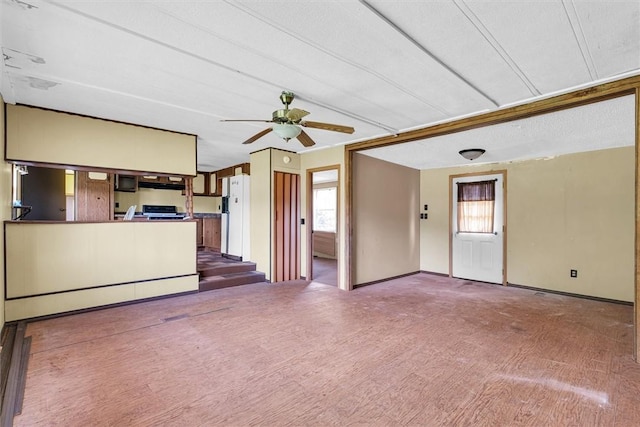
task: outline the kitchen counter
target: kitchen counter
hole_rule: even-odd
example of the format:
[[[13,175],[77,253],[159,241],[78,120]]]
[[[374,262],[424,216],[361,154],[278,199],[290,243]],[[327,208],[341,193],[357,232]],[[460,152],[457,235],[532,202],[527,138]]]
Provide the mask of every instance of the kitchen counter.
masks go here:
[[[221,218],[221,213],[194,213],[193,217],[197,219],[200,218]]]
[[[11,321],[173,294],[198,291],[198,273],[196,269],[196,248],[194,244],[197,220],[169,221],[138,221],[73,222],[37,221],[5,221],[4,243],[6,248],[5,299],[6,320]]]

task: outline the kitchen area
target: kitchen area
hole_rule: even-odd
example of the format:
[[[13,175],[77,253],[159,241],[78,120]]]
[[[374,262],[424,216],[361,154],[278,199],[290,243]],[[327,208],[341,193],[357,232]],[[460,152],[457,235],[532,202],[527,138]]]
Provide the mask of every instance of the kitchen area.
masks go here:
[[[5,172],[1,178],[10,203],[4,224],[4,310],[5,322],[219,288],[264,280],[264,275],[255,271],[255,263],[248,262],[248,245],[243,247],[243,242],[248,239],[249,164],[242,164],[217,171],[199,172],[196,166],[197,136],[28,106],[5,104]],[[232,183],[246,182],[246,206]],[[234,256],[241,258],[233,265],[216,266]],[[247,227],[236,227],[239,218],[245,218]],[[202,253],[213,259],[200,263]],[[200,270],[205,263],[206,275]],[[241,267],[252,271],[236,271]]]
[[[78,171],[36,166],[19,165],[14,168],[14,219],[25,221],[73,221],[84,222],[107,221],[183,221],[192,220],[196,222],[196,246],[200,249],[248,258],[248,253],[243,253],[233,236],[242,234],[243,213],[248,228],[248,209],[240,206],[248,206],[248,182],[243,196],[237,197],[238,180],[249,178],[249,162],[217,171],[199,172],[192,180],[192,215],[188,215],[185,177],[180,176],[123,174],[94,171]],[[233,230],[229,239],[229,226]]]
[[[153,221],[196,220],[196,244],[198,248],[223,254],[240,260],[249,258],[248,246],[249,207],[249,182],[250,166],[248,162],[216,171],[208,172],[198,172],[192,181],[192,216],[188,217],[185,193],[185,181],[179,177],[164,177],[152,175],[114,175],[114,220]]]

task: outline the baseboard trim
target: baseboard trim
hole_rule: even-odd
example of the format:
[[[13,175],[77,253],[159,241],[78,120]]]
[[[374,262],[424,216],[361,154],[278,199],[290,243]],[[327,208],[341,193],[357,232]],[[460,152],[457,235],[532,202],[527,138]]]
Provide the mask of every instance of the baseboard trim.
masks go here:
[[[141,303],[188,295],[196,294],[200,291],[197,290],[183,292],[156,296],[147,298],[125,301],[91,307],[84,308],[46,315],[27,318],[18,320],[13,322],[33,322],[52,319],[90,312],[112,308],[121,307]]]
[[[0,416],[0,425],[9,427],[13,425],[13,419],[15,415],[21,413],[22,409],[22,399],[24,395],[24,389],[26,381],[26,373],[30,349],[31,341],[30,337],[25,338],[26,326],[26,322],[22,321],[17,322],[14,340],[12,345],[8,376],[5,388],[2,393],[2,408]]]
[[[416,271],[408,273],[399,275],[386,278],[360,284],[353,285],[353,289],[357,289],[363,287],[372,285],[380,283],[409,276],[417,274],[421,272],[422,271]]]
[[[425,274],[433,275],[441,277],[450,277],[450,275],[446,273],[433,272],[429,271],[421,270],[418,272]]]
[[[596,301],[612,303],[616,304],[623,305],[633,306],[633,302],[631,302],[588,295],[578,294],[562,291],[534,287],[507,282],[507,287],[511,287],[525,289],[539,292],[544,293],[548,293],[572,297],[576,298],[592,300]]]

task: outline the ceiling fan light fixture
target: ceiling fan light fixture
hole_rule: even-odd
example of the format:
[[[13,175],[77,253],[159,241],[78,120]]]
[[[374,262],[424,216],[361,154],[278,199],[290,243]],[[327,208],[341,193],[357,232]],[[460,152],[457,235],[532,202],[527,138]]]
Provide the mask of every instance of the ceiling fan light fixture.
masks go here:
[[[283,124],[275,123],[272,128],[275,133],[280,137],[287,141],[293,138],[296,138],[301,133],[302,129],[298,126],[291,124]]]
[[[485,153],[486,150],[478,148],[475,148],[471,149],[466,149],[459,151],[459,154],[466,159],[471,161],[476,159]]]

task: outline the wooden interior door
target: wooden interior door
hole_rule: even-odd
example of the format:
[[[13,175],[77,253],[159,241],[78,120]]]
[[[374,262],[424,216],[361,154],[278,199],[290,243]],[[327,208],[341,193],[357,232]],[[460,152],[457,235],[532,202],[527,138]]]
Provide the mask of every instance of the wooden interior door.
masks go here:
[[[108,221],[113,219],[113,175],[105,173],[97,173],[78,171],[76,174],[76,221]]]
[[[274,243],[274,274],[271,281],[300,280],[300,187],[300,178],[298,174],[275,172],[274,199],[275,208]]]

